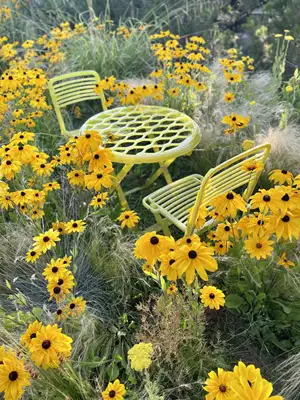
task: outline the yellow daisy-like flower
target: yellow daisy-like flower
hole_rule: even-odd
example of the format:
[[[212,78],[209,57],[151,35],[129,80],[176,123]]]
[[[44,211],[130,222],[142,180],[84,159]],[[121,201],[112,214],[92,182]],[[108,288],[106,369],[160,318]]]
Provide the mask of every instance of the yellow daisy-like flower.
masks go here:
[[[164,252],[167,247],[169,241],[166,237],[157,234],[154,230],[153,232],[149,232],[145,234],[135,242],[134,256],[139,259],[145,259],[150,264],[152,264],[159,259]]]
[[[253,160],[248,160],[241,165],[241,170],[248,172],[258,172],[263,170],[264,169],[264,165],[261,161]]]
[[[134,228],[137,224],[138,223],[140,218],[139,217],[136,213],[135,211],[127,210],[123,212],[122,212],[118,218],[116,219],[121,222],[121,227],[123,230],[126,226],[129,228]]]
[[[231,92],[228,92],[224,93],[224,101],[230,103],[234,101],[235,97],[235,95]]]
[[[239,380],[234,379],[231,383],[231,388],[236,400],[251,400],[255,399],[262,400],[284,400],[282,396],[274,396],[270,397],[273,391],[273,387],[271,383],[264,379],[259,375],[256,379],[253,386],[251,382],[247,381],[245,377],[240,376]]]
[[[229,216],[233,218],[236,216],[238,210],[243,211],[241,212],[246,212],[246,204],[244,200],[240,195],[233,192],[228,192],[217,197],[211,201],[211,205],[214,206],[216,211],[220,214],[224,216]]]
[[[46,268],[44,269],[43,274],[43,275],[47,281],[51,281],[52,280],[57,281],[59,275],[67,270],[65,264],[63,264],[62,259],[56,259],[58,260],[52,259],[51,259],[50,263],[48,263]]]
[[[60,185],[58,182],[54,181],[53,182],[49,182],[45,184],[43,184],[43,188],[44,192],[48,193],[49,192],[55,190],[59,190],[61,186]]]
[[[270,223],[269,228],[270,232],[275,233],[278,240],[281,238],[285,239],[289,239],[291,242],[293,238],[298,239],[300,235],[300,215],[298,211],[291,212],[287,211],[284,215],[280,212],[275,214],[270,217]]]
[[[243,381],[244,379],[247,381],[248,385],[252,387],[259,378],[260,380],[260,369],[256,368],[253,364],[247,366],[241,361],[234,367],[233,374],[233,378],[238,380],[239,382],[241,378]]]
[[[260,212],[267,213],[270,209],[272,212],[276,212],[281,207],[280,194],[276,188],[275,189],[273,188],[274,189],[264,190],[266,189],[261,189],[256,193],[250,197],[250,209],[254,209],[258,208]]]
[[[167,294],[174,295],[178,292],[178,289],[176,285],[174,284],[170,284],[167,289]]]
[[[34,250],[40,252],[44,253],[51,248],[56,246],[56,242],[60,240],[59,236],[59,232],[52,229],[49,229],[49,230],[33,238],[34,242]]]
[[[261,258],[265,259],[272,254],[273,249],[272,244],[273,246],[274,241],[269,240],[269,239],[268,235],[261,238],[257,236],[250,237],[244,242],[245,248],[251,259],[252,258],[261,259]]]
[[[7,356],[9,357],[3,359],[0,368],[0,392],[4,392],[4,396],[5,400],[17,400],[21,398],[24,392],[24,387],[31,385],[29,380],[30,376],[29,372],[25,369],[24,360],[19,359],[11,355]]]
[[[231,241],[227,240],[218,240],[220,241],[216,241],[214,245],[215,252],[220,255],[222,255],[227,254],[230,248],[233,248],[233,245]]]
[[[65,229],[68,234],[78,232],[83,232],[85,229],[85,225],[86,223],[82,220],[72,220],[66,223],[65,224]]]
[[[207,400],[215,400],[213,399],[222,400],[235,400],[234,394],[231,388],[232,372],[228,372],[223,370],[222,368],[218,368],[218,373],[212,371],[208,374],[209,378],[205,382],[206,386],[204,386],[203,389],[209,393],[205,396]]]
[[[220,306],[224,306],[225,302],[225,296],[223,292],[219,289],[218,289],[214,286],[205,286],[200,290],[201,296],[200,294],[201,302],[206,306],[204,307],[209,307],[210,309],[214,309],[219,310]]]
[[[68,314],[69,315],[73,317],[75,316],[79,317],[84,311],[86,308],[86,301],[81,297],[76,297],[78,298],[73,297],[67,305],[66,307],[66,311]]]
[[[143,271],[146,275],[150,275],[153,271],[154,266],[152,263],[152,265],[148,263],[146,263],[142,265],[142,269]]]
[[[95,208],[103,208],[105,205],[109,197],[108,196],[108,192],[102,192],[104,193],[100,193],[96,195],[95,195],[90,203],[90,205],[94,207]]]
[[[269,176],[269,180],[274,182],[275,183],[283,184],[286,183],[291,186],[292,186],[293,182],[293,178],[294,178],[292,173],[286,170],[281,170],[277,169],[270,172]]]
[[[50,297],[50,299],[53,298],[58,302],[64,300],[66,297],[71,291],[75,284],[73,275],[70,271],[66,270],[63,270],[57,277],[55,280],[51,279],[48,284],[47,287]]]
[[[31,358],[34,363],[38,366],[44,369],[54,368],[58,368],[61,362],[61,357],[69,357],[72,349],[71,345],[72,339],[68,336],[62,333],[62,329],[57,327],[56,323],[55,325],[48,325],[42,327],[41,331],[37,332],[36,338],[32,339],[29,349],[31,354]]]
[[[118,400],[124,400],[124,397],[126,393],[126,390],[124,385],[120,383],[119,378],[112,383],[110,381],[105,391],[102,392],[103,400],[109,400],[113,399]]]
[[[168,254],[162,254],[161,259],[160,272],[162,276],[167,276],[168,281],[176,281],[178,278],[178,270],[176,265],[175,264],[176,259],[175,254],[174,250],[173,252],[169,252]]]
[[[175,256],[176,260],[173,267],[178,269],[178,275],[180,279],[185,272],[186,283],[190,285],[194,280],[196,271],[203,280],[207,281],[208,277],[206,271],[215,272],[218,267],[216,259],[213,257],[214,249],[202,243],[195,243],[191,246],[183,245],[179,249],[175,251]]]
[[[28,325],[26,332],[21,336],[20,340],[21,344],[27,347],[29,347],[31,343],[32,339],[36,338],[37,331],[38,332],[40,332],[42,328],[42,323],[36,320],[32,323]]]
[[[90,174],[87,175],[86,174],[84,178],[86,187],[89,189],[93,189],[98,192],[101,190],[102,186],[106,188],[107,188],[111,187],[113,183],[111,173],[113,172],[113,168],[109,167],[106,168],[101,170],[97,170]]]
[[[279,262],[278,260],[278,264],[284,266],[286,268],[294,267],[295,265],[296,264],[291,261],[287,259],[286,252],[283,252],[280,257]]]
[[[60,236],[61,235],[67,234],[66,229],[66,224],[67,223],[58,221],[54,223],[52,223],[52,229],[59,232]]]
[[[42,254],[42,252],[35,249],[32,249],[28,251],[26,255],[26,262],[32,263],[36,263],[35,262]]]
[[[128,358],[130,362],[131,366],[131,368],[137,371],[141,371],[149,368],[152,362],[151,357],[153,352],[153,348],[152,343],[147,343],[141,342],[141,343],[134,345],[128,352]]]
[[[176,243],[177,247],[179,247],[183,245],[187,245],[191,247],[194,243],[198,243],[197,244],[201,242],[200,237],[196,234],[190,235],[192,236],[186,237],[186,236],[182,238],[177,240]]]

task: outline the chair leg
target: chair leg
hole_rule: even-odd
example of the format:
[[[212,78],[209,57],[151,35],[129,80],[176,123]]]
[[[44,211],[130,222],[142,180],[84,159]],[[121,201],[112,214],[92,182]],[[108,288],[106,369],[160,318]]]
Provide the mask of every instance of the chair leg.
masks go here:
[[[157,222],[161,227],[165,236],[171,236],[171,233],[169,229],[167,221],[163,219],[159,212],[153,212],[156,220]]]

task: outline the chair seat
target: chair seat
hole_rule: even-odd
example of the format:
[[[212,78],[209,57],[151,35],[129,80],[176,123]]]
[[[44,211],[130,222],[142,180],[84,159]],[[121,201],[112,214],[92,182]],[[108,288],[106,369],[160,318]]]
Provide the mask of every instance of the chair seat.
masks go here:
[[[176,181],[152,193],[143,199],[143,205],[153,213],[158,213],[170,221],[185,233],[191,208],[192,208],[195,202],[197,194],[199,190],[203,176],[196,174],[194,174]]]

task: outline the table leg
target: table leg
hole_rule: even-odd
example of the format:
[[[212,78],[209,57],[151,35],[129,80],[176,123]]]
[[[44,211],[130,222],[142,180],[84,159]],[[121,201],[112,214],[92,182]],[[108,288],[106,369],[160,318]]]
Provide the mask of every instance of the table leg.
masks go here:
[[[124,193],[122,189],[120,184],[121,182],[125,177],[131,169],[133,166],[133,164],[126,164],[117,175],[113,174],[115,178],[114,180],[115,182],[113,186],[113,189],[115,189],[118,195],[120,202],[122,208],[130,210],[128,209],[130,209],[126,198]]]
[[[151,186],[159,177],[162,173],[164,175],[165,179],[168,184],[172,183],[172,179],[170,174],[167,168],[175,159],[171,159],[164,162],[159,163],[160,167],[146,182],[141,188],[141,189],[145,189]]]

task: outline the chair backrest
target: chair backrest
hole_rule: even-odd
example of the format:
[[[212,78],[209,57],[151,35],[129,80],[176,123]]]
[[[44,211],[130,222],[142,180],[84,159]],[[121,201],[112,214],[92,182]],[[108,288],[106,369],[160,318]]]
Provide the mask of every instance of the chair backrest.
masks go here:
[[[55,77],[49,80],[48,87],[53,104],[58,120],[62,135],[67,132],[62,114],[61,109],[69,105],[88,100],[97,99],[101,99],[103,111],[105,108],[105,98],[102,90],[100,94],[96,94],[94,90],[100,79],[99,75],[94,71],[79,71]]]
[[[271,149],[270,144],[263,144],[242,153],[209,170],[203,179],[188,221],[186,235],[190,235],[194,230],[199,208],[202,205],[208,206],[214,198],[243,186],[248,185],[243,193],[243,198],[247,201],[253,192],[262,170],[244,170],[243,165],[249,161],[260,161],[264,166]]]

